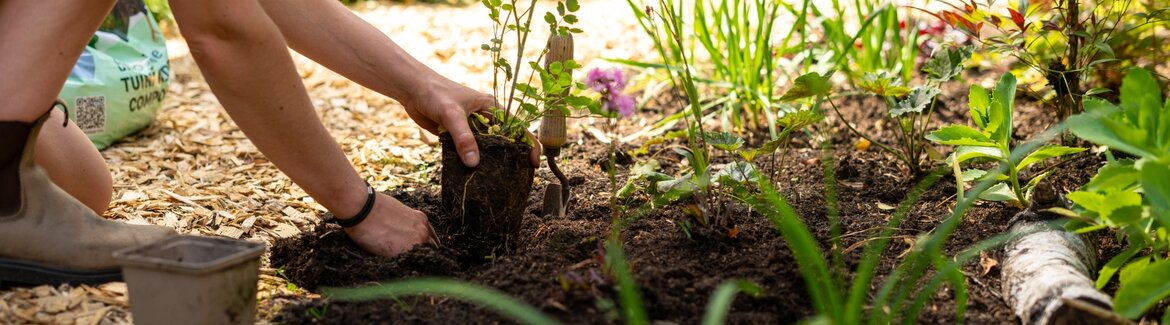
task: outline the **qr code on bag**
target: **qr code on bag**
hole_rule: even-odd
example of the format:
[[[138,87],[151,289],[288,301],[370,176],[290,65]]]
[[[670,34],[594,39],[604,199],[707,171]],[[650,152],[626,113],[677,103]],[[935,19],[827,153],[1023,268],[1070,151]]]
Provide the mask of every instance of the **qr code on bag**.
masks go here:
[[[75,122],[86,134],[102,133],[105,129],[106,123],[105,96],[84,96],[82,97],[77,97],[75,101]]]

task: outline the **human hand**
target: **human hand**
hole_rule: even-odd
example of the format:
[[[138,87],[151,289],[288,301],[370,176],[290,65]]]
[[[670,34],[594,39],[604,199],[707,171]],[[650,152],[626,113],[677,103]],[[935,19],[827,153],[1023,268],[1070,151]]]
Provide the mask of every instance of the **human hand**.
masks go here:
[[[391,257],[406,252],[416,245],[429,241],[438,242],[425,214],[409,207],[394,198],[378,192],[373,208],[367,218],[356,226],[344,229],[349,238],[365,251],[382,256]]]
[[[409,93],[410,98],[400,100],[409,116],[414,122],[427,131],[437,135],[440,127],[450,133],[460,157],[464,164],[469,167],[476,167],[479,162],[479,149],[466,119],[474,112],[491,117],[491,109],[499,106],[493,96],[476,91],[438,75],[430,76],[413,84],[414,90]],[[530,162],[534,167],[539,166],[541,149],[539,142],[529,133],[529,137],[534,145],[530,155]]]

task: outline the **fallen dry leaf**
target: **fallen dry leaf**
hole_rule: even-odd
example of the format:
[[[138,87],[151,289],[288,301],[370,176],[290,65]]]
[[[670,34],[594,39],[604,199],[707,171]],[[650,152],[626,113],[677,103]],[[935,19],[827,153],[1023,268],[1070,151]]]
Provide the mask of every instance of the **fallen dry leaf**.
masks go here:
[[[987,275],[991,270],[993,268],[999,264],[999,263],[996,259],[992,258],[985,252],[980,252],[980,263],[982,270],[980,275],[983,276]]]

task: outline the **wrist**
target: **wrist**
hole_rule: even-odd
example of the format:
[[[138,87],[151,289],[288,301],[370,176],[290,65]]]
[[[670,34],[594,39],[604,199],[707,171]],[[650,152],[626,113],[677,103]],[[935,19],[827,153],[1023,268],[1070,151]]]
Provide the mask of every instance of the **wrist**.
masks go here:
[[[358,212],[348,217],[344,217],[335,215],[332,221],[345,228],[351,228],[356,226],[366,219],[371,212],[376,200],[376,194],[372,187],[367,182],[365,190],[365,198],[361,207]]]
[[[368,183],[360,179],[356,179],[355,181],[349,182],[328,192],[326,197],[318,200],[329,212],[331,212],[336,220],[346,220],[350,219],[359,213],[367,200]]]

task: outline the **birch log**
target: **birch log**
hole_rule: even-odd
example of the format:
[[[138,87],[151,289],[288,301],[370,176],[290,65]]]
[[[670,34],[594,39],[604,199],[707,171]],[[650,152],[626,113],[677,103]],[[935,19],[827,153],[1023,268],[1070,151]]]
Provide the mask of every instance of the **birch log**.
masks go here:
[[[1015,223],[1011,231],[1015,238],[1006,245],[1006,259],[1003,264],[1003,295],[1014,312],[1020,319],[1022,324],[1123,324],[1128,322],[1111,312],[1112,304],[1111,297],[1097,290],[1091,277],[1096,271],[1096,251],[1092,244],[1080,235],[1052,226],[1044,220],[1026,220]]]

